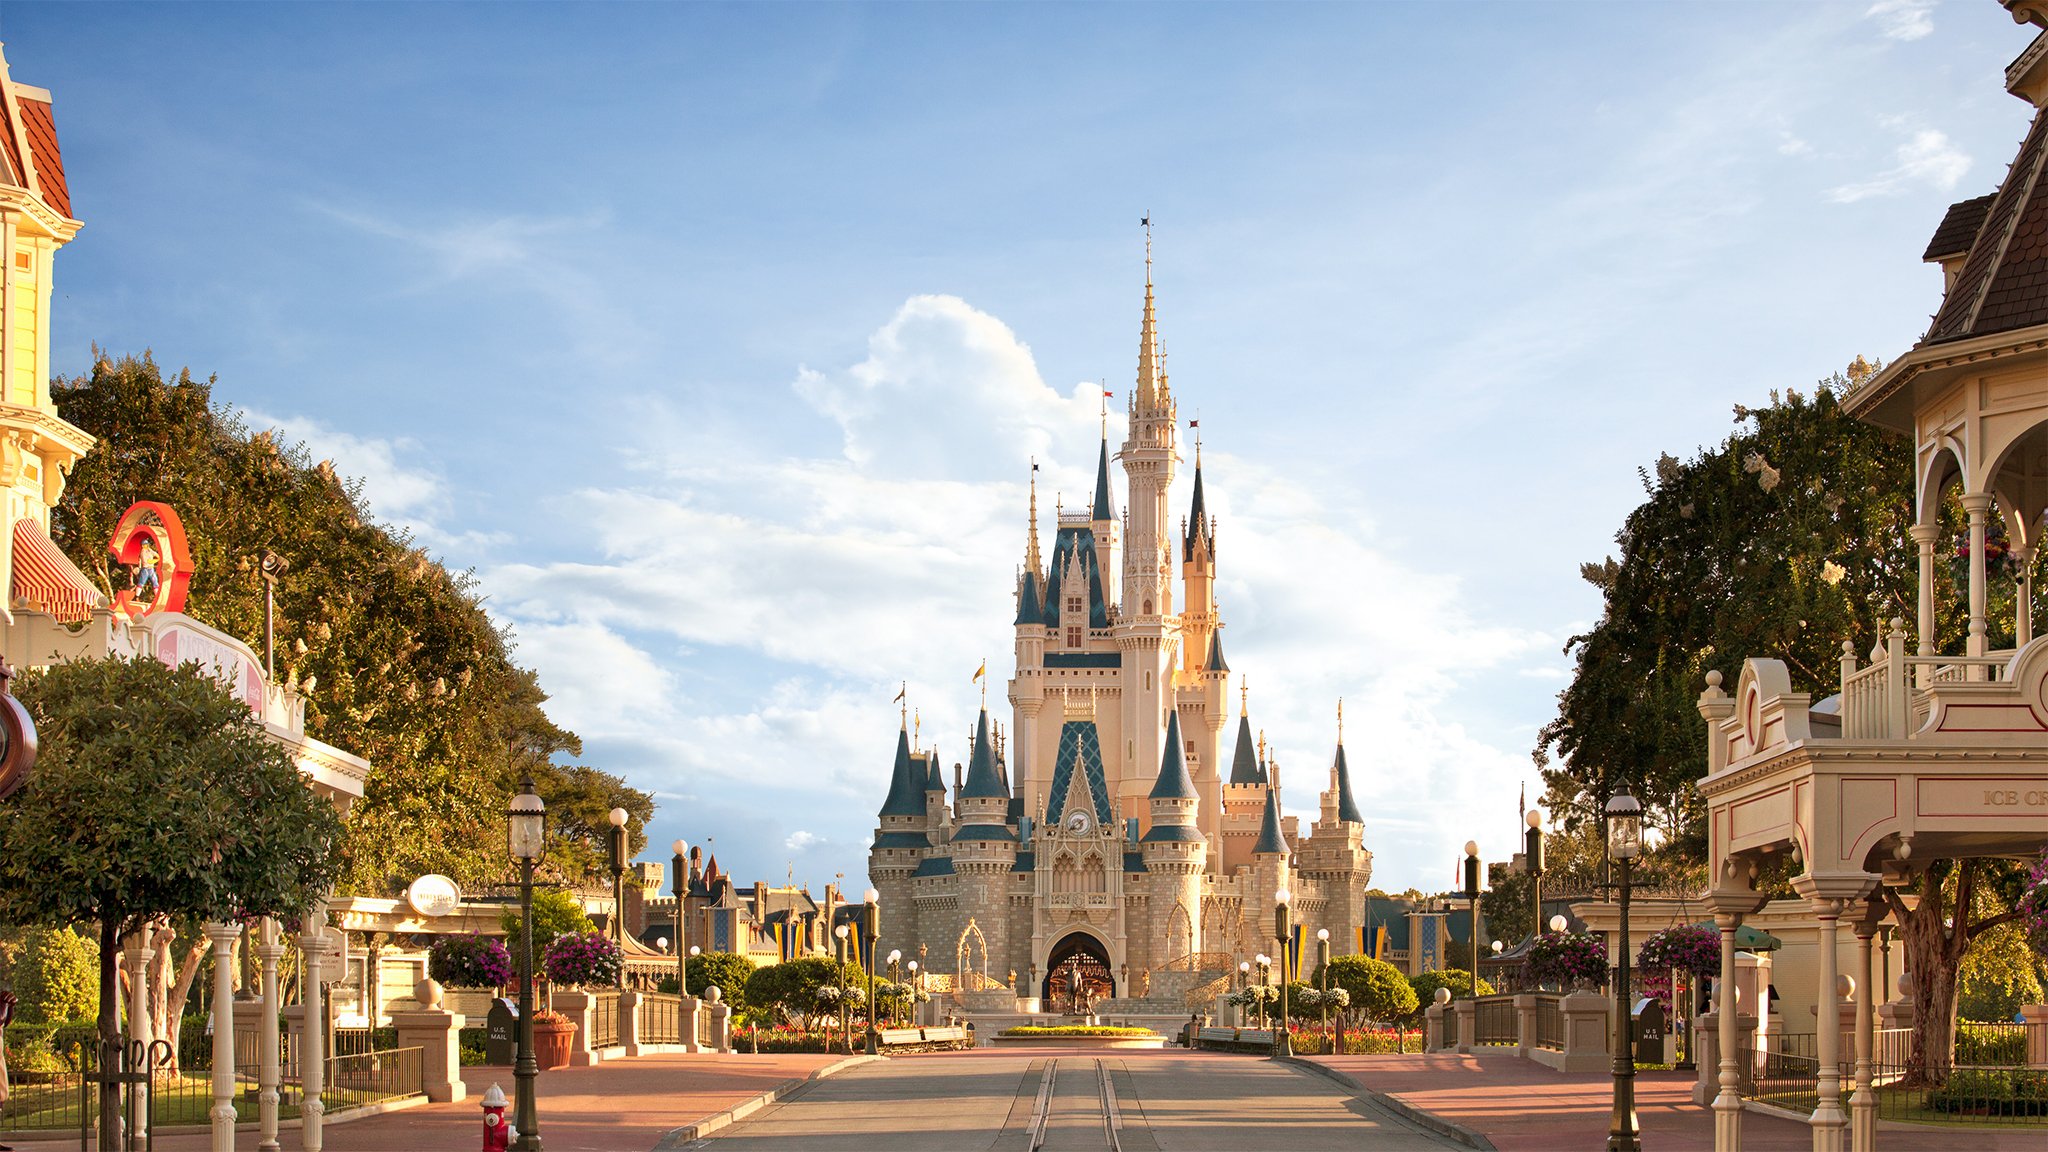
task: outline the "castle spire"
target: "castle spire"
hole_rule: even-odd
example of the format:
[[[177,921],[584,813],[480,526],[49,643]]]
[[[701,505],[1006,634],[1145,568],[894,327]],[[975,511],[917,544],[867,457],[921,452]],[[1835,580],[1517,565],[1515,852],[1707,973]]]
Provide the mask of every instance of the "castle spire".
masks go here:
[[[1029,479],[1029,524],[1025,564],[1033,574],[1041,573],[1043,568],[1041,558],[1039,542],[1036,497],[1036,478],[1039,468],[1034,457],[1031,462],[1031,471]]]
[[[1102,439],[1098,464],[1098,471],[1091,515],[1096,522],[1113,520],[1114,516],[1109,493],[1109,474],[1108,445],[1105,426]]]
[[[1148,214],[1142,221],[1146,234],[1146,262],[1145,293],[1136,388],[1133,395],[1134,406],[1140,409],[1154,408],[1161,398],[1161,387],[1153,281],[1152,275],[1151,224]]]
[[[1008,798],[1008,789],[1003,785],[995,766],[996,755],[992,741],[987,711],[984,707],[980,712],[971,752],[965,785],[960,794],[962,798]]]
[[[1337,819],[1343,822],[1363,824],[1362,814],[1353,796],[1347,758],[1343,742],[1342,727],[1342,702],[1340,697],[1338,704],[1338,739],[1332,770],[1332,785],[1337,795]]]
[[[1182,739],[1177,710],[1169,711],[1161,765],[1154,786],[1149,795],[1149,799],[1173,799],[1192,800],[1198,797],[1187,768],[1182,748]]]

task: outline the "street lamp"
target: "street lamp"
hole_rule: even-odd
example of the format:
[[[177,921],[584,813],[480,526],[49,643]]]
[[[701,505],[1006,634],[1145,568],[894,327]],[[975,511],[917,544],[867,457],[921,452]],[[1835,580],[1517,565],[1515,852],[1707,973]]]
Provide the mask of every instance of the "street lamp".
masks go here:
[[[623,807],[615,807],[609,812],[611,869],[613,874],[614,900],[611,936],[620,949],[622,958],[616,979],[616,986],[623,990],[625,983],[625,968],[623,961],[624,922],[623,915],[623,877],[626,869],[628,812]]]
[[[907,962],[907,967],[910,974],[910,982],[909,995],[907,999],[908,1010],[913,1016],[913,1024],[916,1010],[916,991],[919,986],[920,974],[920,966],[918,961],[912,960]]]
[[[1569,925],[1568,919],[1562,914],[1555,914],[1550,920],[1548,926],[1553,933],[1564,933]]]
[[[1276,892],[1275,927],[1280,946],[1282,978],[1280,990],[1280,1008],[1279,1027],[1275,1037],[1275,1055],[1291,1056],[1291,1036],[1289,1032],[1289,983],[1293,974],[1293,954],[1290,944],[1290,892],[1283,887]]]
[[[1615,990],[1615,1053],[1613,1065],[1613,1108],[1607,1149],[1611,1152],[1640,1152],[1639,1128],[1633,1097],[1633,1025],[1628,1002],[1630,940],[1628,918],[1632,864],[1642,853],[1642,805],[1625,787],[1609,800],[1604,810],[1607,824],[1607,855],[1618,867],[1619,897],[1619,928]]]
[[[846,1054],[851,1055],[850,1034],[850,1018],[847,1002],[847,991],[844,968],[846,963],[846,953],[850,929],[848,924],[840,923],[833,929],[836,942],[836,950],[838,981],[840,992],[839,1007],[843,1043]]]
[[[1526,870],[1531,879],[1532,897],[1532,937],[1541,931],[1542,917],[1541,877],[1544,869],[1544,839],[1542,829],[1542,812],[1533,808],[1525,816],[1526,823],[1524,861]]]
[[[879,892],[870,887],[864,894],[864,906],[862,911],[863,955],[867,987],[866,1035],[865,1051],[869,1056],[878,1054],[879,1040],[876,1028],[874,991],[875,969],[874,950],[879,938]]]
[[[1327,928],[1319,928],[1317,932],[1318,952],[1318,965],[1321,976],[1322,1010],[1322,1023],[1327,1029],[1330,1016],[1328,999],[1329,983],[1329,932]],[[1341,1054],[1341,1040],[1333,1042],[1331,1055]],[[1341,1036],[1341,1012],[1338,1018],[1338,1032]]]
[[[1259,971],[1259,986],[1263,989],[1267,989],[1271,962],[1271,958],[1261,952],[1255,955],[1254,962]],[[1262,992],[1258,1001],[1261,1027],[1267,1027],[1269,1020],[1269,1015],[1266,998]]]
[[[900,949],[892,949],[887,958],[890,970],[890,983],[900,989],[901,978],[900,967],[902,954]],[[900,1009],[900,1000],[897,1005],[892,1008],[890,1015],[892,1024],[898,1022],[897,1013]]]
[[[518,1027],[516,1037],[514,1125],[518,1136],[513,1148],[520,1152],[541,1152],[542,1144],[538,1132],[535,1083],[538,1072],[533,1035],[533,870],[545,847],[545,805],[535,790],[529,773],[507,811],[509,856],[521,862],[521,886],[522,962],[520,970]]]
[[[689,887],[688,883],[686,854],[688,846],[684,839],[676,839],[672,844],[673,858],[672,891],[676,901],[674,917],[677,967],[677,994],[679,998],[687,996],[685,959],[686,929],[685,906]]]
[[[1464,876],[1464,894],[1469,906],[1472,967],[1472,977],[1471,992],[1473,999],[1477,999],[1480,951],[1479,936],[1479,907],[1480,863],[1476,841],[1468,840],[1465,845]]]

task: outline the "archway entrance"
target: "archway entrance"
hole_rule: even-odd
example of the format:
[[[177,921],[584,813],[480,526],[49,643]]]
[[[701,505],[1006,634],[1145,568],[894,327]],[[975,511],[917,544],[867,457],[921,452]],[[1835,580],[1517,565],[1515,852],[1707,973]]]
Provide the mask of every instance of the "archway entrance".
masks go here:
[[[1115,997],[1115,982],[1111,965],[1103,945],[1093,936],[1084,932],[1075,932],[1061,939],[1049,954],[1042,991],[1044,1002],[1050,1010],[1073,1014],[1087,1014],[1098,1001]]]

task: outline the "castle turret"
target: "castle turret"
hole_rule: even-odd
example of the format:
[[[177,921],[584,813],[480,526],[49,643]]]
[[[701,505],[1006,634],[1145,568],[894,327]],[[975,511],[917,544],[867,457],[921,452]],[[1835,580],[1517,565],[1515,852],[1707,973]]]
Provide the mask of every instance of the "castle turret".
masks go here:
[[[1299,844],[1297,855],[1299,873],[1316,884],[1327,897],[1324,907],[1324,926],[1331,928],[1334,954],[1345,954],[1354,946],[1372,873],[1372,854],[1363,846],[1364,822],[1353,793],[1350,770],[1342,736],[1342,705],[1338,709],[1338,740],[1329,775],[1329,786],[1320,796],[1320,819],[1312,826],[1311,835]]]
[[[932,845],[929,837],[925,773],[912,757],[907,717],[899,735],[890,787],[879,814],[879,824],[870,853],[869,878],[880,897],[882,950],[916,940],[918,928],[912,894],[911,878]]]
[[[1160,762],[1162,730],[1158,719],[1175,705],[1170,639],[1177,627],[1170,579],[1169,492],[1176,466],[1176,409],[1160,363],[1151,271],[1150,237],[1148,229],[1145,294],[1136,385],[1130,398],[1128,435],[1117,456],[1126,473],[1128,500],[1123,551],[1122,607],[1114,635],[1121,654],[1121,723],[1127,740],[1114,774],[1122,783],[1120,798],[1134,809],[1148,782],[1150,766]]]
[[[1148,797],[1151,827],[1142,836],[1141,845],[1150,897],[1145,912],[1151,922],[1145,934],[1146,951],[1155,967],[1201,951],[1202,885],[1208,855],[1206,839],[1198,826],[1200,796],[1184,762],[1178,713],[1168,713],[1161,767]]]
[[[955,818],[950,847],[958,909],[1005,909],[1019,844],[1016,826],[1010,815],[1011,795],[1000,775],[986,708],[979,715],[967,771],[955,802]],[[991,956],[1008,956],[1012,945],[1008,916],[989,916],[975,920]],[[946,928],[956,937],[967,925],[957,908]]]
[[[1103,573],[1106,594],[1113,603],[1116,599],[1115,577],[1116,569],[1117,520],[1110,490],[1110,456],[1105,411],[1103,431],[1098,461],[1098,469],[1090,513],[1098,569]]]

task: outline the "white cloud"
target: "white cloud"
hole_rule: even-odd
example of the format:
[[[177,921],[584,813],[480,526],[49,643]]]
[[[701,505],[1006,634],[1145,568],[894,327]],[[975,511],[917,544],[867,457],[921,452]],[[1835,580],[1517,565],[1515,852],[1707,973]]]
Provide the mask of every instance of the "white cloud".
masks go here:
[[[1838,203],[1851,203],[1868,198],[1897,195],[1917,184],[1928,184],[1944,192],[1952,191],[1971,166],[1972,158],[1940,131],[1927,128],[1909,130],[1909,137],[1894,150],[1894,166],[1867,180],[1837,186],[1826,193],[1829,199]]]
[[[1789,132],[1781,132],[1781,138],[1777,148],[1778,153],[1785,156],[1800,156],[1812,154],[1813,149],[1809,142]]]
[[[1865,17],[1876,22],[1882,35],[1888,38],[1903,41],[1915,41],[1930,35],[1934,30],[1931,13],[1935,5],[1934,0],[1880,0],[1866,11]]]
[[[506,565],[485,573],[495,609],[515,626],[522,661],[540,669],[554,715],[597,749],[629,749],[713,800],[763,811],[785,849],[812,859],[834,844],[841,866],[855,865],[886,783],[897,680],[925,710],[924,742],[960,761],[975,700],[969,673],[987,657],[998,698],[1010,658],[1013,578],[1024,547],[1027,457],[1041,460],[1041,519],[1047,545],[1058,492],[1073,506],[1087,500],[1100,441],[1100,389],[1083,383],[1064,394],[1044,383],[1027,346],[999,320],[951,296],[913,296],[871,337],[865,360],[839,371],[802,370],[792,388],[810,412],[838,425],[844,449],[837,457],[794,457],[658,410],[641,422],[643,483],[569,494],[564,512],[587,526],[592,554],[573,562]],[[1493,747],[1440,714],[1472,674],[1534,657],[1552,663],[1553,638],[1477,623],[1464,608],[1455,581],[1396,562],[1376,540],[1365,498],[1302,460],[1264,463],[1213,450],[1204,465],[1224,544],[1220,591],[1232,664],[1252,675],[1255,708],[1290,776],[1289,809],[1311,816],[1333,736],[1335,698],[1346,697],[1361,802],[1373,813],[1375,846],[1401,883],[1417,879],[1395,862],[1450,854],[1453,838],[1431,813],[1479,803],[1528,773],[1526,752]],[[635,778],[658,789],[678,786],[655,770]],[[1185,508],[1190,475],[1184,472],[1174,507]]]

